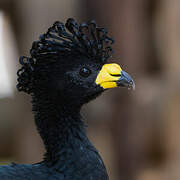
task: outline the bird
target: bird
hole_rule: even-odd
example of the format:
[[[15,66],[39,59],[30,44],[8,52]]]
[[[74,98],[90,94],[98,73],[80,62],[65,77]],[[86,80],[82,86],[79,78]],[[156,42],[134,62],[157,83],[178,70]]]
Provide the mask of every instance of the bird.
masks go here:
[[[47,32],[41,35],[38,40],[33,42],[29,57],[25,56],[20,56],[19,61],[21,66],[17,73],[17,89],[21,92],[31,95],[32,99],[32,109],[34,116],[35,123],[38,132],[43,141],[45,148],[45,153],[42,161],[34,164],[20,164],[12,163],[9,165],[4,165],[0,166],[0,179],[5,180],[96,180],[109,180],[107,171],[103,161],[97,149],[93,146],[86,133],[86,126],[80,112],[83,105],[94,99],[100,95],[106,90],[117,87],[125,87],[131,89],[135,89],[135,84],[131,76],[126,72],[116,63],[108,63],[108,59],[112,57],[113,50],[111,45],[115,42],[108,34],[106,29],[98,26],[94,20],[78,24],[73,18],[68,18],[65,23],[57,21],[47,30]]]

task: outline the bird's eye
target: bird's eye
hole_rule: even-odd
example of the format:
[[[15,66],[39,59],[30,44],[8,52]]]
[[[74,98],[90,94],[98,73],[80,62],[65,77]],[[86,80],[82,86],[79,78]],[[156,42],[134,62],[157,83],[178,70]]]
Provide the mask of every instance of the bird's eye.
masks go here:
[[[79,74],[83,77],[87,77],[91,74],[91,70],[90,69],[86,67],[82,67],[80,70]]]

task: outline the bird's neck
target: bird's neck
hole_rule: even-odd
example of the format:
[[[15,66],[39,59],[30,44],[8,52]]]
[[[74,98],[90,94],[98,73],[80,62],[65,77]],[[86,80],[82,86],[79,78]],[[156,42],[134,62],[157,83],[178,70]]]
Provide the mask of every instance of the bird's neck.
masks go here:
[[[66,176],[66,179],[81,179],[92,180],[90,179],[99,180],[108,180],[107,172],[103,162],[100,156],[97,151],[88,139],[86,135],[84,124],[81,119],[80,112],[80,108],[75,108],[74,106],[62,103],[57,104],[51,99],[47,96],[41,94],[37,97],[33,95],[33,109],[35,116],[35,121],[39,132],[43,140],[45,145],[46,151],[45,157],[43,163],[50,168]]]
[[[43,98],[41,97],[33,97],[33,109],[35,116],[35,120],[37,127],[37,128],[44,143],[46,151],[45,158],[48,161],[52,163],[59,160],[60,157],[63,157],[68,156],[69,151],[74,151],[72,150],[77,149],[83,144],[89,145],[89,141],[86,135],[84,123],[83,122],[80,113],[80,108],[73,107],[68,105],[69,104],[60,103],[58,104],[53,102],[48,96],[44,96]]]

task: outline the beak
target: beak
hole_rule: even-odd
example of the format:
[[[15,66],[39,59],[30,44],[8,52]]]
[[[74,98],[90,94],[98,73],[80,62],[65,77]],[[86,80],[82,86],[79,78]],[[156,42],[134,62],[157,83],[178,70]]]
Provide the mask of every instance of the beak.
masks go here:
[[[117,86],[126,87],[129,89],[131,89],[135,90],[135,84],[133,80],[129,74],[122,70],[121,72],[121,76],[120,79],[118,79],[117,83],[116,81],[117,85]]]
[[[120,66],[118,64],[112,63],[114,64],[105,64],[102,68],[97,76],[96,80],[96,84],[101,86],[103,89],[107,89],[117,87],[128,87],[126,88],[135,90],[135,84],[133,80],[129,74],[122,70]]]

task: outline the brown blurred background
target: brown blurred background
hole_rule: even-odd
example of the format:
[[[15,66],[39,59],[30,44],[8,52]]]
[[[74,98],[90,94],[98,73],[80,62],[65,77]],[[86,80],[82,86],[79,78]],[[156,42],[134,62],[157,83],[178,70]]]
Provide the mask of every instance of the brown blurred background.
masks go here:
[[[19,55],[28,55],[31,47],[31,43],[38,38],[41,33],[45,32],[50,25],[57,20],[64,21],[69,17],[75,17],[79,22],[88,20],[95,19],[99,25],[107,27],[110,33],[115,40],[113,61],[121,64],[124,70],[128,71],[134,78],[136,85],[136,91],[129,91],[122,89],[116,89],[109,91],[95,101],[84,107],[83,113],[89,125],[88,132],[90,138],[100,152],[106,164],[109,174],[111,180],[180,180],[180,123],[179,119],[180,115],[180,38],[180,1],[176,0],[94,0],[12,0],[0,0],[0,116],[0,159],[2,163],[13,161],[21,163],[33,163],[41,160],[44,149],[35,128],[31,111],[30,97],[22,93],[18,93],[15,88],[16,82],[16,72],[18,68],[18,59]]]

